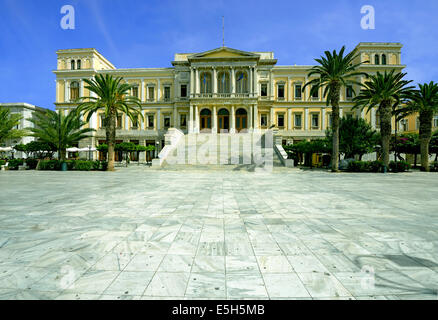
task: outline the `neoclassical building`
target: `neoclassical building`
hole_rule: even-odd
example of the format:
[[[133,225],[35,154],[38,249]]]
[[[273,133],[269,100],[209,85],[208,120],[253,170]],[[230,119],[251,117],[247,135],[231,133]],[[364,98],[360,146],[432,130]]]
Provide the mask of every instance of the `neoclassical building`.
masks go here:
[[[176,53],[170,68],[141,68],[129,69],[117,68],[95,49],[70,49],[57,51],[56,90],[56,109],[66,112],[77,106],[73,101],[80,96],[86,96],[90,94],[84,86],[83,79],[102,73],[123,77],[125,81],[133,85],[132,94],[141,99],[144,120],[132,122],[126,115],[119,115],[117,122],[117,141],[129,141],[143,145],[158,144],[162,147],[164,143],[164,135],[169,128],[175,127],[187,134],[203,132],[227,132],[234,134],[241,132],[263,131],[272,127],[276,127],[283,143],[295,143],[302,140],[324,137],[331,120],[331,108],[327,107],[321,91],[314,95],[310,95],[310,87],[302,92],[303,85],[310,80],[307,75],[312,66],[288,65],[278,65],[273,52],[248,52],[225,47],[221,47],[209,51],[198,53]],[[359,43],[356,47],[362,62],[369,61],[361,66],[360,70],[372,74],[379,71],[391,70],[402,71],[405,67],[401,60],[401,43]],[[341,92],[341,115],[365,118],[374,127],[378,127],[379,119],[375,109],[368,113],[352,110],[353,90],[358,91],[357,87],[350,85]],[[87,126],[97,129],[91,140],[80,142],[85,145],[95,145],[103,142],[105,138],[102,113],[92,117]],[[399,124],[401,130],[412,131],[416,129],[415,119],[406,119],[406,123]],[[363,81],[359,78],[354,80]]]

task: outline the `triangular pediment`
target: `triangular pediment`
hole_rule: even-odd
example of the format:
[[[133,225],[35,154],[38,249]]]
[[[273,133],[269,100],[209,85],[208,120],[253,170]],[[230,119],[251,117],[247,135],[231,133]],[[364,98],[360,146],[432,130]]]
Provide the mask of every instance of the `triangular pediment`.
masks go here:
[[[257,54],[256,54],[249,52],[239,50],[226,47],[223,47],[219,48],[200,53],[197,53],[192,55],[187,58],[192,59],[210,59],[231,58],[257,58],[261,57]]]

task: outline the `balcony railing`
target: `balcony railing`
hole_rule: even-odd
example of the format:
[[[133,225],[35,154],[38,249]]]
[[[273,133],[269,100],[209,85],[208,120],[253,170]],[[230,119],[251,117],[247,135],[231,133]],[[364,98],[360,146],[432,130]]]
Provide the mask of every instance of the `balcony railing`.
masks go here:
[[[252,93],[198,93],[190,95],[193,98],[208,98],[206,99],[215,98],[256,98],[258,94]]]

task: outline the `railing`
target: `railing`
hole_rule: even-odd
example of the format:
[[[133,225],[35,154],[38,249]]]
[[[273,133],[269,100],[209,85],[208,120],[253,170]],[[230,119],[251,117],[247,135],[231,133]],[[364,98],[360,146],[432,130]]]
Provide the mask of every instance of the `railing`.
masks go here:
[[[196,93],[191,95],[192,98],[256,98],[258,94],[254,93]]]

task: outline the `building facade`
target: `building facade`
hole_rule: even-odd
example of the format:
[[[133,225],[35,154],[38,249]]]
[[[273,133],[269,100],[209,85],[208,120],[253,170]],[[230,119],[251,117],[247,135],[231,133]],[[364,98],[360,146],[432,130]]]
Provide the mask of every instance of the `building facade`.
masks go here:
[[[45,112],[47,109],[36,106],[26,103],[0,103],[0,108],[9,108],[11,114],[18,114],[22,117],[15,129],[20,129],[18,130],[34,127],[34,124],[28,120],[34,118],[35,112]],[[35,137],[28,135],[30,136],[25,136],[20,139],[10,139],[2,143],[1,147],[12,147],[18,144],[26,144],[30,142],[35,140]],[[15,152],[14,157],[21,158],[26,158],[26,154],[22,152]]]
[[[78,97],[89,96],[90,92],[85,88],[83,78],[90,78],[100,73],[123,77],[126,82],[134,85],[131,94],[141,99],[143,119],[133,122],[125,115],[119,115],[117,122],[117,142],[132,142],[143,145],[153,144],[162,147],[164,143],[164,135],[169,128],[175,127],[187,134],[205,132],[218,133],[222,132],[237,133],[242,132],[263,131],[275,126],[284,144],[296,143],[298,141],[325,137],[325,130],[331,126],[331,108],[326,106],[322,90],[311,97],[309,87],[302,91],[304,84],[311,79],[307,75],[311,66],[286,66],[278,65],[273,52],[247,52],[225,47],[215,49],[200,53],[176,53],[171,68],[152,68],[118,69],[95,49],[70,49],[57,51],[56,90],[56,109],[62,112],[68,112],[77,106],[73,101]],[[361,62],[365,62],[359,70],[372,74],[394,69],[399,72],[405,68],[401,60],[402,45],[398,43],[358,43],[357,48]],[[360,89],[351,83],[341,94],[341,116],[363,117],[374,127],[378,129],[379,119],[375,109],[370,112],[352,110],[353,89],[356,93]],[[94,146],[105,141],[105,131],[103,125],[103,114],[95,114],[86,125],[97,130],[90,139],[81,142],[81,146],[90,145]],[[410,117],[399,123],[399,130],[413,131],[416,126],[415,117]],[[352,80],[363,82],[364,78],[360,77]]]

